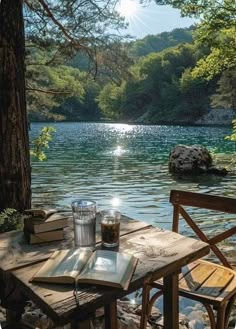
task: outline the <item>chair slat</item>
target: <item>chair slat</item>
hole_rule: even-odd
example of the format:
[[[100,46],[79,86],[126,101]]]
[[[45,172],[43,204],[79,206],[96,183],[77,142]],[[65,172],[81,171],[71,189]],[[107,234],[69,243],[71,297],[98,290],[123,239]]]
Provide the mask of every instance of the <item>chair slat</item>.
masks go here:
[[[205,281],[215,272],[215,268],[214,265],[202,264],[198,264],[200,265],[196,267],[179,281],[180,287],[183,289],[194,291],[198,290]]]
[[[231,265],[223,254],[220,250],[216,245],[210,245],[211,250],[212,250],[224,266],[228,268],[232,269],[232,266]]]
[[[185,208],[180,207],[180,213],[186,221],[188,224],[193,230],[201,240],[207,243],[208,243],[208,239],[207,237],[196,224],[184,209]]]
[[[172,227],[172,231],[178,233],[179,221],[180,206],[178,205],[174,205],[173,214],[173,220]]]
[[[236,214],[236,199],[190,192],[176,190],[172,190],[170,196],[170,201],[174,207],[173,212],[173,217],[172,230],[178,232],[180,214],[186,222],[199,238],[203,241],[209,244],[211,249],[221,261],[224,266],[219,265],[209,261],[201,260],[196,261],[182,268],[182,273],[179,274],[179,295],[202,302],[207,309],[211,325],[211,329],[219,328],[220,329],[226,329],[232,304],[236,297],[236,273],[216,244],[228,238],[236,233],[236,226],[233,227],[222,233],[218,234],[214,237],[208,237],[186,211],[183,207],[187,206],[213,210],[223,212]],[[160,280],[151,283],[151,286],[162,290],[164,285]],[[151,308],[154,303],[155,299],[160,296],[160,292],[153,295],[150,301]],[[216,309],[216,320],[215,322],[213,310]],[[142,329],[147,327],[141,326]]]
[[[182,266],[181,273],[179,275],[179,281],[186,275],[192,271],[192,270],[198,266],[199,266],[199,264],[196,260],[196,262],[193,262],[183,267]]]
[[[209,241],[207,237],[196,224],[184,209],[185,208],[180,207],[180,213],[187,223],[201,240],[207,243],[209,243]],[[215,254],[224,266],[229,267],[227,268],[232,268],[232,267],[218,247],[213,244],[209,244],[211,249]]]
[[[176,190],[172,190],[170,196],[170,202],[173,204],[179,204],[187,206],[197,207],[202,208],[214,210],[230,213],[236,213],[236,204],[235,199],[221,196],[216,196],[197,193],[192,192],[188,192]]]
[[[221,268],[217,268],[215,272],[210,276],[196,292],[203,295],[208,295],[216,297],[220,295],[220,294],[228,285],[231,281],[234,276],[232,273],[231,273],[226,269]]]
[[[170,201],[173,202],[174,207],[173,222],[173,230],[175,227],[178,231],[178,217],[180,213],[187,223],[201,240],[205,242],[210,244],[211,249],[215,254],[224,266],[232,269],[232,266],[220,250],[215,244],[231,236],[236,233],[236,226],[216,236],[209,239],[194,221],[182,206],[182,201],[186,205],[194,207],[197,204],[202,204],[197,201],[200,197],[200,201],[204,199],[205,200],[212,196],[204,195],[197,193],[178,191],[173,190],[171,193]],[[217,199],[213,198],[214,202],[222,198],[221,207],[225,199],[231,203],[232,200],[234,201],[234,204],[236,204],[235,200],[228,198],[220,197],[218,195]],[[208,209],[215,209],[215,207],[212,203],[211,197],[211,208],[208,203]],[[183,201],[186,199],[188,201]]]
[[[210,239],[209,240],[209,244],[215,244],[221,242],[223,240],[224,240],[233,235],[236,234],[236,226],[228,230]]]

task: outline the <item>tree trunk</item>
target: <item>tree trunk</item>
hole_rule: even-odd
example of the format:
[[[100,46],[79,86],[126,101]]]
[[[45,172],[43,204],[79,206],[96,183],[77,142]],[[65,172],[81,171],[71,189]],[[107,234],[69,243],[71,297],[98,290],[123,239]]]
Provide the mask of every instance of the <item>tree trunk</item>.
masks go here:
[[[25,91],[25,45],[22,0],[0,0],[0,210],[7,208],[13,208],[20,211],[31,206],[31,173],[27,119]]]

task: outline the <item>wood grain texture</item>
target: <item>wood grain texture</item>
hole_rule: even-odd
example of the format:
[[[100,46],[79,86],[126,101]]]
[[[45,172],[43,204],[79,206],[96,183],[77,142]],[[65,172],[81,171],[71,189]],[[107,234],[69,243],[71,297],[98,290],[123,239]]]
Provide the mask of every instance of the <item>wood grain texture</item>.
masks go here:
[[[219,304],[225,300],[229,300],[236,292],[236,271],[229,269],[217,264],[213,264],[210,262],[202,260],[198,260],[182,268],[182,272],[179,276],[179,283],[180,295],[189,298],[191,295],[193,299],[204,303],[208,302],[215,306],[219,306]],[[152,283],[152,287],[163,290],[163,280],[158,280]]]
[[[69,227],[65,229],[65,240],[59,242],[57,241],[48,243],[29,245],[25,239],[24,235],[22,231],[14,231],[0,234],[0,258],[1,260],[0,269],[5,271],[23,267],[27,265],[39,262],[43,260],[47,260],[54,251],[60,249],[73,247],[74,243],[73,228],[72,217],[70,217],[68,221],[69,223]],[[125,235],[132,231],[132,232],[136,231],[150,227],[150,225],[146,223],[137,220],[133,220],[128,217],[122,215],[120,232],[121,236]],[[98,244],[101,241],[100,226],[100,217],[98,216],[96,223],[96,240]]]
[[[167,329],[178,329],[179,327],[179,305],[178,296],[179,298],[178,291],[178,273],[176,272],[171,275],[167,275],[164,279],[163,299],[164,319],[164,328]],[[172,292],[170,295],[170,291]]]
[[[77,293],[77,298],[75,298],[73,288],[71,286],[44,284],[38,284],[29,283],[29,280],[40,267],[41,263],[29,266],[13,271],[14,276],[19,288],[48,314],[52,319],[58,323],[66,323],[72,318],[82,319],[86,317],[88,313],[105,304],[109,301],[113,301],[141,287],[146,278],[153,280],[169,275],[192,261],[201,257],[209,252],[209,248],[207,244],[169,231],[165,231],[155,228],[148,228],[122,236],[119,250],[134,255],[140,259],[137,266],[128,291],[118,289],[79,285]]]
[[[236,234],[236,227],[235,225],[229,229],[224,232],[218,233],[216,236],[208,238],[208,237],[199,226],[191,217],[188,213],[183,206],[188,206],[194,208],[202,208],[217,211],[236,214],[236,199],[219,196],[189,192],[177,190],[172,190],[170,196],[170,201],[173,205],[173,219],[172,230],[176,232],[178,231],[178,224],[180,216],[181,215],[188,225],[199,238],[203,241],[209,244],[211,249],[223,265],[228,268],[233,269],[234,263],[227,259],[226,257],[220,249],[216,244]]]
[[[209,209],[236,214],[236,201],[235,199],[209,195],[176,190],[172,190],[170,196],[170,201],[173,205],[173,216],[172,231],[178,231],[179,219],[181,215],[189,226],[201,240],[208,244],[211,249],[224,266],[219,265],[201,260],[196,261],[183,268],[182,272],[179,276],[179,295],[199,301],[205,306],[208,313],[212,329],[226,329],[230,313],[231,308],[236,296],[236,271],[232,270],[233,266],[228,260],[216,244],[236,233],[236,225],[226,231],[216,235],[215,237],[208,238],[208,237],[186,211],[183,206]],[[160,289],[165,295],[165,290],[167,286],[164,278],[164,282],[158,280],[149,283],[151,287]],[[154,294],[149,301],[145,297],[143,300],[143,307],[146,309],[149,303],[149,311],[160,294]],[[168,308],[165,315],[170,321],[167,326],[171,325],[171,321],[174,321],[168,313]],[[170,298],[168,302],[168,296],[165,296],[166,303],[174,305]],[[215,322],[213,309],[217,311],[216,321]],[[171,297],[174,298],[175,290]],[[145,329],[146,325],[140,327]]]
[[[0,195],[0,211],[7,208],[13,208],[18,210],[22,210],[30,207],[31,203],[31,173],[27,119],[25,91],[25,44],[23,14],[23,2],[20,0],[2,0],[0,3],[0,101],[0,157],[1,161],[0,170],[0,180],[1,184]]]
[[[170,196],[170,201],[171,203],[180,205],[191,206],[200,208],[216,210],[229,213],[236,213],[236,203],[234,198],[230,198],[221,196],[217,196],[213,195],[196,193],[177,190],[172,190]]]
[[[110,329],[110,328],[114,329],[118,329],[117,312],[117,303],[118,302],[114,301],[107,304],[105,304],[105,324],[105,329]]]

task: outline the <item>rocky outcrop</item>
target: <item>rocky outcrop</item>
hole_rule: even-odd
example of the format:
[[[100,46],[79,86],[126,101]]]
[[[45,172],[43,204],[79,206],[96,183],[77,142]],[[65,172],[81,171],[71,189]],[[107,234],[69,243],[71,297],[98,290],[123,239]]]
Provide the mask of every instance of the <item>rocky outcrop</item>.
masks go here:
[[[169,159],[169,172],[176,174],[197,174],[201,173],[206,172],[208,168],[212,165],[212,158],[209,152],[205,147],[197,145],[190,146],[182,145],[178,145],[170,152]]]
[[[185,174],[190,175],[196,175],[205,173],[223,176],[227,174],[227,170],[224,168],[215,167],[212,162],[212,158],[209,152],[205,147],[198,145],[189,146],[183,145],[176,145],[170,153],[169,158],[169,172],[174,174],[181,175]]]
[[[208,113],[207,113],[196,121],[195,124],[202,125],[231,125],[232,121],[235,117],[235,113],[233,110],[229,109],[223,109],[216,108],[212,109],[209,109]]]

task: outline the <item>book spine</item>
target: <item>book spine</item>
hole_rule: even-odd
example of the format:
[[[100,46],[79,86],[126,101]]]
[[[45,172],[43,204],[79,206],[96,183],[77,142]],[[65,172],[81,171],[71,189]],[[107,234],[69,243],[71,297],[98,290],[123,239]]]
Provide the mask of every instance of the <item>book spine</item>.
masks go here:
[[[69,225],[67,219],[61,219],[63,220],[59,220],[50,222],[44,222],[35,224],[31,221],[27,222],[25,222],[25,229],[30,232],[35,234],[38,233],[46,232],[60,229],[64,228]]]
[[[28,243],[32,244],[48,242],[61,240],[65,238],[64,237],[63,229],[60,230],[51,232],[47,232],[36,234],[29,233],[26,231],[24,231],[25,237]]]

